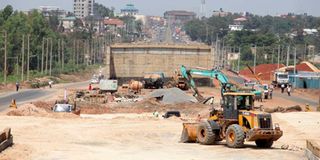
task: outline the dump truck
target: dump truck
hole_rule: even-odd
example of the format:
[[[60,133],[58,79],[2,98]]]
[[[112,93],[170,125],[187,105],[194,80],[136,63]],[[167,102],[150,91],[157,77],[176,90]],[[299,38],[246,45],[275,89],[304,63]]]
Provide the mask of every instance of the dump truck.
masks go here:
[[[213,70],[201,71],[192,69],[188,70],[182,65],[182,70],[189,78],[188,82],[196,89],[194,82],[190,76],[190,73],[212,77],[214,77],[220,82],[221,88],[221,105],[220,109],[216,109],[213,107],[207,120],[199,122],[187,123],[183,123],[183,128],[181,138],[181,142],[198,142],[205,145],[215,144],[218,141],[226,140],[227,146],[233,148],[240,148],[244,146],[244,141],[254,141],[258,147],[265,148],[270,148],[273,144],[273,142],[279,139],[283,135],[283,131],[280,129],[279,124],[273,124],[271,114],[254,110],[254,100],[255,94],[252,92],[247,92],[237,89],[232,89],[233,84],[229,84],[228,79],[223,73],[217,70]]]

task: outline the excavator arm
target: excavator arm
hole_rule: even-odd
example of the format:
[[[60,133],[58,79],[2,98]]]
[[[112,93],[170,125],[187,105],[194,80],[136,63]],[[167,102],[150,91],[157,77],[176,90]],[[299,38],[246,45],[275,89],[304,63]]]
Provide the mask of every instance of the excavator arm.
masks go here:
[[[194,92],[194,96],[196,97],[198,101],[200,101],[204,100],[204,98],[199,92],[193,79],[192,75],[196,75],[205,77],[214,78],[218,80],[219,80],[221,87],[221,94],[222,94],[228,90],[234,85],[230,83],[229,84],[229,79],[221,72],[218,70],[214,70],[196,69],[188,69],[184,66],[182,65],[180,68],[181,74],[187,81],[190,86]]]

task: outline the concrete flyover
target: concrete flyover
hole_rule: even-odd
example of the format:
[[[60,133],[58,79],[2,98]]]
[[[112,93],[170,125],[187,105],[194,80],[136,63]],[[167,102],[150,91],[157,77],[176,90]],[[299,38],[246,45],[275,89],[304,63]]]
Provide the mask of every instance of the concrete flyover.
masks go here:
[[[180,65],[185,65],[191,67],[195,67],[212,68],[214,60],[214,50],[212,47],[204,45],[177,45],[155,44],[117,44],[107,47],[106,59],[107,69],[106,77],[115,77],[119,79],[128,79],[133,78],[138,79],[142,77],[144,73],[153,72],[164,72],[166,77],[172,77],[175,69],[179,68]]]

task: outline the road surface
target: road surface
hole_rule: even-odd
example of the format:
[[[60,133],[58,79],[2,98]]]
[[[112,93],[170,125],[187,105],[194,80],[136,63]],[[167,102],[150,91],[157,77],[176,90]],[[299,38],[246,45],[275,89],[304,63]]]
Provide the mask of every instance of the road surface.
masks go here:
[[[9,92],[1,95],[0,98],[0,111],[2,111],[8,108],[13,99],[15,99],[18,105],[19,104],[30,102],[36,100],[43,99],[52,95],[58,91],[58,89],[68,88],[68,89],[72,88],[76,88],[81,87],[88,85],[89,82],[87,81],[83,82],[71,83],[62,84],[59,84],[55,86],[51,89],[47,88],[48,89],[29,89],[21,90],[18,92]]]

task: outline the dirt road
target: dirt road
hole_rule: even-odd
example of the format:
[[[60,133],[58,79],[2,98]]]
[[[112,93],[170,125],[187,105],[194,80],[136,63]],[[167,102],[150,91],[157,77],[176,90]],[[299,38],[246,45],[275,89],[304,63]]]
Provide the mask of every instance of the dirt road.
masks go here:
[[[247,143],[246,148],[240,149],[231,149],[226,147],[223,141],[221,145],[205,146],[197,144],[184,144],[178,142],[180,137],[182,122],[180,119],[172,119],[166,120],[153,118],[149,112],[144,114],[117,114],[94,116],[84,118],[68,119],[59,119],[36,117],[14,117],[0,116],[0,128],[4,128],[8,126],[12,127],[15,145],[5,151],[0,155],[0,159],[23,159],[42,160],[63,159],[70,160],[93,159],[97,160],[114,159],[169,159],[173,160],[188,159],[247,159],[278,159],[299,160],[303,159],[303,150],[294,151],[282,150],[281,147],[284,144],[295,145],[300,147],[304,147],[306,138],[318,138],[320,141],[320,130],[313,130],[314,127],[319,128],[320,114],[316,113],[305,114],[297,113],[273,114],[274,121],[280,123],[285,132],[284,136],[279,141],[275,143],[273,149],[257,149],[253,143]],[[317,119],[318,123],[309,124],[311,119]],[[299,119],[292,117],[300,117],[306,120],[299,121]]]

